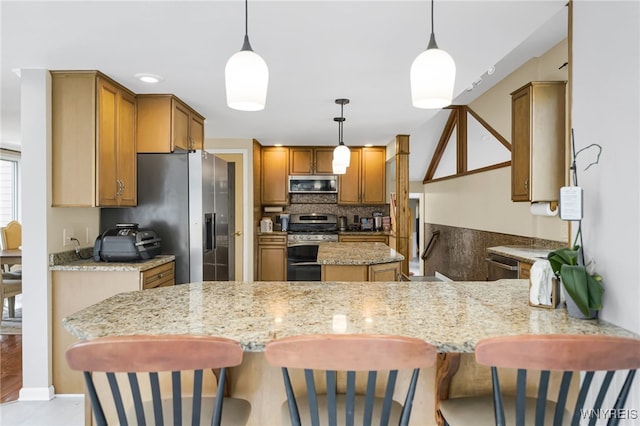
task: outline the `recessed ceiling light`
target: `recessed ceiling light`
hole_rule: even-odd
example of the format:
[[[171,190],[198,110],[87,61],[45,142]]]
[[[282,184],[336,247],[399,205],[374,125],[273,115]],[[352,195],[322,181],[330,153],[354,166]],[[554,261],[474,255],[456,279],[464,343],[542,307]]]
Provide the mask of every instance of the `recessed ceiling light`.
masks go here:
[[[143,82],[147,83],[152,84],[158,83],[164,80],[164,78],[158,75],[146,73],[139,73],[134,76]]]
[[[493,67],[491,67],[487,70],[487,74],[490,75],[494,74],[495,70],[495,67],[491,66]]]

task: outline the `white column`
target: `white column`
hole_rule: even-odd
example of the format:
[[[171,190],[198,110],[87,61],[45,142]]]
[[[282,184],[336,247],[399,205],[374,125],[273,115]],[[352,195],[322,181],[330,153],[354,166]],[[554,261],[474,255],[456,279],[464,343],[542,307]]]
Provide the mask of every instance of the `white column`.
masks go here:
[[[19,400],[47,400],[53,398],[54,394],[51,369],[50,274],[48,267],[48,214],[51,203],[51,79],[49,71],[42,69],[21,69],[21,76],[22,188],[22,249],[23,291],[23,387],[20,391]]]

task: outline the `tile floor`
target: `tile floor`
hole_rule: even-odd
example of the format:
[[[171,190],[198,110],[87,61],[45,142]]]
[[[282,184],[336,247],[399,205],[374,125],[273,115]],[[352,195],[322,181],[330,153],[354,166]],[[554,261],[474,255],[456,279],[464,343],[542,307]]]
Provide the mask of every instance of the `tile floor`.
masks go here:
[[[5,403],[0,405],[0,424],[4,426],[84,426],[84,398],[75,396],[60,396],[48,401],[16,401]]]

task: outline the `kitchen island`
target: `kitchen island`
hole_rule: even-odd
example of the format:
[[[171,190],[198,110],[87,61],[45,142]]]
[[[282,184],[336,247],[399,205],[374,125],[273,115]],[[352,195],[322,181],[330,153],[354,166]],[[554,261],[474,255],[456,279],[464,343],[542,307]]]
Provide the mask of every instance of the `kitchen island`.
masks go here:
[[[321,265],[321,276],[323,281],[400,281],[400,263],[405,257],[385,244],[378,242],[371,243],[363,242],[328,242],[319,245],[317,258],[317,262]]]
[[[267,365],[263,351],[267,342],[277,338],[305,334],[352,333],[394,334],[421,338],[437,346],[441,354],[438,367],[424,370],[421,374],[412,413],[412,425],[435,425],[437,398],[446,398],[447,381],[452,370],[447,370],[461,353],[471,356],[479,339],[500,335],[565,333],[574,334],[600,334],[639,337],[631,332],[599,320],[581,320],[568,317],[565,310],[540,309],[528,306],[528,282],[524,280],[501,280],[493,282],[206,282],[118,294],[64,318],[63,325],[78,339],[92,339],[103,336],[143,334],[177,334],[218,335],[237,340],[245,350],[244,362],[231,372],[231,394],[249,400],[253,406],[249,424],[257,425],[279,424],[280,405],[285,399],[281,370]]]

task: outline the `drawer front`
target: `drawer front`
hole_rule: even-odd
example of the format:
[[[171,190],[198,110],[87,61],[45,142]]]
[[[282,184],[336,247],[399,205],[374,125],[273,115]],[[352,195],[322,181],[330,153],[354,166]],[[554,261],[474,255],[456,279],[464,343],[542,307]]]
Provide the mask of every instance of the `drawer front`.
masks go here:
[[[141,273],[142,288],[147,289],[174,285],[175,279],[174,273],[175,267],[175,262],[169,262]]]
[[[258,244],[263,245],[286,245],[287,243],[287,235],[259,235],[258,238]]]

